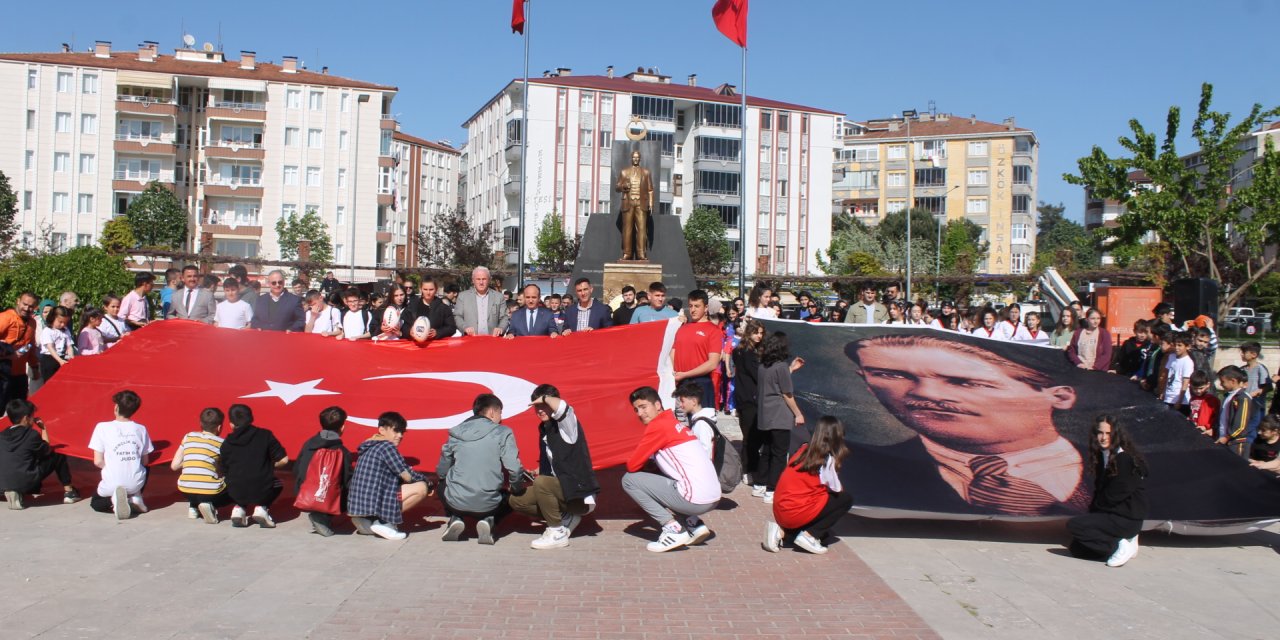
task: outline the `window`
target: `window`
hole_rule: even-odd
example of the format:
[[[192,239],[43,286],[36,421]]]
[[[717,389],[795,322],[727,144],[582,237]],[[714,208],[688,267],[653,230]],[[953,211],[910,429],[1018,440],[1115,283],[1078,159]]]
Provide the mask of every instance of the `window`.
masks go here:
[[[905,160],[906,156],[906,145],[892,145],[887,148],[887,159],[891,161],[898,160]]]
[[[1029,225],[1026,223],[1013,223],[1011,226],[1011,240],[1014,242],[1026,243],[1028,239],[1028,233]]]
[[[282,205],[282,217],[291,217],[297,215],[297,204],[286,203]]]
[[[914,209],[923,210],[936,215],[945,213],[945,208],[946,201],[944,197],[919,197],[915,199]]]
[[[323,110],[324,94],[320,91],[311,91],[309,95],[309,109],[313,111],[318,111]]]
[[[32,150],[26,150],[24,158],[24,169],[29,171],[34,169],[35,156],[35,152]]]
[[[343,205],[338,205],[336,208],[336,224],[341,225],[345,224],[345,211],[346,207]]]
[[[23,191],[23,209],[27,211],[31,210],[34,205],[34,197],[32,191]]]
[[[57,173],[64,173],[69,171],[70,159],[70,154],[65,152],[54,152],[54,171]]]
[[[72,90],[72,86],[73,74],[69,72],[58,72],[56,77],[57,83],[57,93],[70,93]]]
[[[1024,137],[1015,138],[1015,147],[1014,151],[1015,155],[1031,155],[1033,145],[1031,139]]]
[[[586,113],[594,113],[595,92],[583,91],[580,94],[580,111]]]
[[[340,131],[339,136],[339,149],[344,151],[348,149],[348,145],[349,131]]]
[[[886,207],[886,212],[890,213],[903,212],[906,208],[906,202],[902,200],[894,200],[892,201],[888,201]]]
[[[893,172],[888,172],[886,176],[886,187],[892,188],[899,187],[906,187],[906,172],[900,171],[895,171]]]
[[[143,139],[154,140],[160,140],[163,132],[163,125],[161,121],[141,120],[120,120],[117,129],[117,138],[125,140],[139,140]]]
[[[27,77],[27,89],[36,89],[38,86],[38,71],[35,69],[29,69]]]
[[[1013,168],[1013,184],[1018,185],[1026,185],[1030,184],[1031,178],[1031,167],[1027,165],[1015,165]]]
[[[69,194],[62,192],[55,192],[53,195],[53,209],[54,213],[67,213],[69,210]]]
[[[867,170],[865,171],[851,171],[846,173],[844,179],[835,185],[841,188],[864,189],[879,189],[879,170]]]
[[[789,114],[785,113],[779,113],[777,116],[777,130],[780,132],[785,132],[789,131]]]
[[[320,167],[307,167],[306,172],[306,186],[311,187],[321,187],[321,171]]]
[[[51,249],[56,252],[62,252],[67,250],[67,234],[63,232],[54,232],[51,237]]]
[[[601,130],[599,133],[599,145],[601,149],[611,149],[613,141],[613,132],[609,130]]]
[[[92,174],[96,173],[96,156],[93,154],[80,154],[79,159],[79,173],[84,174]]]
[[[55,131],[58,133],[72,133],[72,115],[68,112],[57,112],[55,118]]]
[[[301,109],[301,90],[297,89],[288,89],[286,93],[286,104],[288,109]]]
[[[697,122],[703,126],[711,126],[729,128],[739,128],[741,121],[741,106],[735,105],[708,103],[699,103],[696,112]]]
[[[92,234],[77,234],[76,239],[76,246],[79,247],[90,246],[92,243]]]
[[[34,130],[36,127],[36,110],[26,110],[26,130]]]
[[[347,188],[347,170],[343,168],[339,168],[337,175],[337,188],[342,189]]]
[[[879,158],[879,148],[875,146],[859,146],[843,150],[840,160],[858,162],[878,162]]]
[[[345,247],[343,243],[339,243],[334,245],[334,258],[335,262],[342,262],[345,258]]]
[[[923,187],[941,187],[946,185],[946,168],[926,168],[924,169],[916,169],[914,177],[916,186]]]
[[[295,186],[298,184],[299,168],[296,166],[286,165],[283,169],[283,181],[285,186]]]
[[[785,198],[789,196],[789,188],[788,190],[789,182],[786,180],[778,180],[777,183],[778,193],[778,197]]]
[[[711,171],[697,171],[697,193],[720,195],[739,195],[739,174],[735,173]]]
[[[1031,197],[1027,195],[1014,195],[1012,206],[1013,213],[1021,213],[1025,214],[1030,213],[1030,209]]]
[[[340,111],[345,113],[350,111],[350,102],[351,94],[343,92],[340,96]]]
[[[946,140],[927,140],[915,143],[916,153],[916,159],[921,160],[927,160],[946,157]]]
[[[215,255],[233,256],[245,258],[254,258],[258,256],[258,241],[254,240],[230,239],[215,239]]]
[[[989,172],[987,169],[970,169],[968,172],[968,180],[967,184],[970,186],[988,186]]]
[[[695,142],[695,151],[697,160],[720,160],[738,162],[740,157],[740,147],[741,141],[737,139],[705,137],[696,137]]]
[[[98,133],[98,129],[97,116],[94,114],[82,114],[81,119],[81,133],[92,135]]]
[[[97,94],[99,85],[97,74],[86,74],[82,76],[82,94]]]
[[[778,154],[778,164],[783,165],[783,169],[785,170],[785,165],[789,164],[789,148],[785,147],[780,147]]]
[[[773,112],[769,111],[761,111],[760,116],[760,126],[761,130],[772,130]]]
[[[774,250],[774,258],[776,265],[781,265],[785,264],[786,260],[786,246],[777,246]]]
[[[968,151],[967,155],[970,157],[985,157],[989,155],[988,142],[984,141],[972,141],[968,143]]]
[[[260,146],[262,141],[262,129],[259,127],[241,126],[223,125],[219,128],[219,139],[223,146],[239,145],[254,146]]]
[[[966,205],[966,213],[971,214],[986,214],[988,211],[988,200],[985,198],[968,198]]]
[[[674,101],[669,98],[662,98],[646,96],[632,96],[632,114],[641,118],[653,121],[674,122]]]
[[[300,134],[299,128],[295,127],[286,127],[284,131],[284,142],[285,146],[298,146],[300,142],[299,138]]]
[[[595,136],[595,132],[590,129],[579,129],[579,146],[588,148],[592,147]]]
[[[117,161],[115,179],[143,180],[158,179],[160,170],[160,162],[156,160],[128,159],[122,158]]]
[[[94,207],[94,196],[91,194],[79,194],[77,202],[77,213],[82,214],[92,214]]]
[[[307,145],[309,148],[318,149],[323,147],[323,132],[319,129],[308,129]]]
[[[1023,253],[1012,253],[1010,264],[1011,266],[1011,273],[1018,274],[1028,273],[1030,261],[1030,255]]]

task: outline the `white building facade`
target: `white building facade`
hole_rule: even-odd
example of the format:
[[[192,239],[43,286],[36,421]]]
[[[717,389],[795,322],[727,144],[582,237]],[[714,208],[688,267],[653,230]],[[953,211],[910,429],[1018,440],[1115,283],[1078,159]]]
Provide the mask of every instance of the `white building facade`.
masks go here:
[[[748,245],[746,273],[800,274],[817,273],[816,251],[827,249],[831,238],[832,152],[840,146],[843,116],[835,112],[755,97],[747,99],[746,185],[738,184],[741,159],[741,98],[727,84],[715,89],[697,87],[695,75],[682,85],[651,70],[638,70],[625,76],[575,76],[567,69],[529,81],[529,129],[527,142],[525,252],[532,257],[536,232],[548,215],[559,216],[567,234],[581,235],[591,214],[608,212],[612,195],[612,146],[627,139],[626,130],[637,119],[647,131],[646,139],[662,143],[661,175],[655,176],[656,214],[678,215],[683,223],[696,207],[711,207],[720,213],[736,256],[740,240]],[[515,264],[519,229],[522,81],[512,81],[462,125],[468,130],[464,171],[465,207],[474,225],[490,224],[497,230],[509,264]]]

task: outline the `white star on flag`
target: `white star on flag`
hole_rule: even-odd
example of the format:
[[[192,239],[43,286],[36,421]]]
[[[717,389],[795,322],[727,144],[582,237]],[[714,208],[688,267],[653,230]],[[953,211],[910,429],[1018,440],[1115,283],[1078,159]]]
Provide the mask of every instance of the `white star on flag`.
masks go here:
[[[324,379],[322,378],[295,384],[284,383],[268,380],[264,381],[270,388],[269,390],[242,396],[239,398],[264,398],[275,397],[281,399],[285,405],[290,405],[301,397],[317,395],[340,395],[339,392],[317,389],[317,385]]]

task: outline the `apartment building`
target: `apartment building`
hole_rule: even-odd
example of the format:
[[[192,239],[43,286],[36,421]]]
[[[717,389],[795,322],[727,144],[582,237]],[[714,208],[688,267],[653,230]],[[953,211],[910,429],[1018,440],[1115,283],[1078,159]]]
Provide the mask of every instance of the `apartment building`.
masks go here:
[[[8,142],[0,152],[0,165],[20,197],[19,220],[25,242],[38,242],[49,229],[55,248],[95,243],[105,221],[122,213],[148,183],[158,182],[173,190],[190,212],[188,249],[211,241],[216,254],[246,257],[279,258],[275,224],[281,215],[315,210],[330,227],[337,264],[352,267],[345,276],[365,280],[379,276],[376,269],[353,269],[388,264],[386,257],[405,254],[385,245],[408,242],[403,233],[384,243],[378,228],[406,223],[395,205],[392,102],[398,90],[394,87],[307,70],[293,57],[284,57],[280,64],[258,61],[255,52],[243,51],[235,61],[210,46],[177,48],[172,55],[161,54],[157,42],[145,42],[135,50],[114,51],[110,42],[98,41],[90,51],[0,54],[0,92],[7,97],[0,109],[0,137]]]
[[[912,208],[929,211],[942,220],[968,219],[982,227],[990,249],[978,271],[993,274],[1027,273],[1034,259],[1036,228],[1038,142],[1032,130],[1018,127],[1012,117],[999,124],[940,113],[922,113],[903,117],[844,123],[844,147],[838,150],[833,177],[833,211],[851,214],[858,220],[873,226],[886,214]]]
[[[397,131],[392,135],[395,179],[389,184],[396,192],[396,215],[378,221],[378,255],[382,257],[379,264],[416,266],[421,263],[415,234],[429,232],[435,217],[440,213],[456,210],[458,203],[458,177],[461,165],[461,151],[444,142],[432,142]]]
[[[614,170],[611,155],[614,142],[627,140],[626,129],[644,129],[645,139],[661,142],[661,175],[655,177],[658,215],[678,215],[683,222],[696,207],[708,207],[720,212],[736,257],[739,241],[749,246],[747,273],[805,274],[816,271],[815,252],[829,247],[831,225],[830,200],[833,151],[840,147],[843,116],[837,112],[752,96],[747,97],[747,141],[743,154],[741,97],[730,84],[712,88],[698,86],[695,74],[681,84],[651,68],[616,77],[611,66],[604,75],[575,75],[567,68],[529,80],[527,167],[521,167],[523,81],[510,82],[462,124],[467,130],[464,173],[466,211],[475,225],[490,223],[501,232],[501,247],[509,264],[515,264],[519,235],[520,171],[526,172],[525,248],[532,254],[536,232],[547,215],[559,216],[567,234],[583,234],[590,215],[609,212]],[[742,157],[747,159],[746,185],[739,184]]]

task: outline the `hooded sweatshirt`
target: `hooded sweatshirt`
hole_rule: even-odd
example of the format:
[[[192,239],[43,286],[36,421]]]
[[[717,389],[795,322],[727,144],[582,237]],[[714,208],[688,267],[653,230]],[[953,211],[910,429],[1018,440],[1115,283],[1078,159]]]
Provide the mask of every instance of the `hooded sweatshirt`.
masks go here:
[[[49,447],[34,428],[21,426],[12,426],[0,432],[0,490],[8,491],[31,492],[39,488],[42,478],[38,477],[38,462],[49,455]]]
[[[304,443],[296,459],[294,467],[295,481],[294,485],[295,492],[299,490],[305,479],[309,465],[316,452],[322,449],[337,448],[341,450],[342,456],[342,464],[341,487],[345,488],[349,486],[352,473],[352,453],[344,446],[340,433],[326,430],[322,430]]]
[[[236,428],[224,440],[221,450],[221,463],[224,470],[228,493],[237,505],[264,505],[271,496],[275,481],[274,462],[287,457],[287,453],[271,431],[250,424]]]
[[[485,513],[494,510],[503,498],[501,491],[505,479],[517,482],[523,471],[518,455],[518,450],[511,429],[481,416],[475,415],[450,430],[448,439],[443,447],[436,474],[444,481],[444,498],[455,510],[473,513]]]

